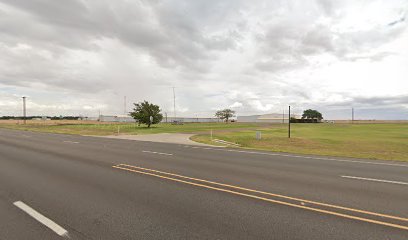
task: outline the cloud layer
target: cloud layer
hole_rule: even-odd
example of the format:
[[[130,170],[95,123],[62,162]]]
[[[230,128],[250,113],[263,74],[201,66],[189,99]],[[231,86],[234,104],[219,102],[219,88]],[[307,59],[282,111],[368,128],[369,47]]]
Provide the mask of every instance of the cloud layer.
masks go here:
[[[62,3],[50,0],[0,0],[0,115],[20,115],[21,95],[29,96],[29,113],[37,115],[81,114],[95,116],[100,111],[106,114],[123,114],[123,98],[127,95],[129,111],[131,103],[147,99],[160,105],[165,112],[173,113],[173,85],[175,89],[178,115],[195,116],[211,116],[215,109],[232,107],[241,115],[258,113],[281,112],[290,104],[299,112],[306,108],[318,108],[328,118],[349,118],[348,108],[354,107],[365,112],[363,117],[381,119],[393,118],[408,119],[408,83],[406,79],[408,75],[408,2],[403,0],[383,1],[268,1],[216,0],[180,1],[171,0],[139,1],[107,1],[73,0]]]

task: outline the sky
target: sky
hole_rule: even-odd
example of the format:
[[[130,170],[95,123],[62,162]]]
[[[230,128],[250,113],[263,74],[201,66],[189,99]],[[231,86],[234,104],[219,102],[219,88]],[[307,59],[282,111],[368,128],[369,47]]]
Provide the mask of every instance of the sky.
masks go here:
[[[22,115],[22,96],[27,96],[27,115],[78,115],[89,116],[121,114],[131,111],[132,103],[146,100],[159,105],[164,113],[173,116],[173,86],[175,91],[177,116],[211,117],[217,109],[231,108],[239,115],[263,114],[286,111],[289,104],[297,114],[310,108],[320,111],[325,119],[351,119],[351,108],[355,109],[355,119],[408,119],[408,0],[343,0],[339,1],[307,0],[222,0],[69,0],[65,1],[45,0],[0,0],[0,115]],[[126,111],[123,103],[126,95]]]

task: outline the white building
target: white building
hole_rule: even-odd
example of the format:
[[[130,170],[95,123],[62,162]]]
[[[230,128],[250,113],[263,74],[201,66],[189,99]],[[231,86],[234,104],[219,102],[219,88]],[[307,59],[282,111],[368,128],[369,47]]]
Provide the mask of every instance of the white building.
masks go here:
[[[177,118],[171,117],[166,117],[164,116],[161,122],[164,123],[170,123],[174,121],[176,121],[186,123],[207,123],[222,122],[222,120],[218,118],[213,118],[193,117],[175,117]]]
[[[237,116],[237,122],[241,122],[258,123],[288,123],[288,114],[271,113],[269,114],[258,115],[242,116]],[[297,118],[301,118],[298,115],[292,114],[291,113],[291,117]]]
[[[177,121],[183,123],[207,123],[218,122],[222,122],[222,120],[218,118],[213,118],[183,117],[175,117],[177,118],[171,117],[167,117],[163,116],[161,123],[172,123],[173,121]],[[99,117],[99,121],[104,122],[136,122],[135,119],[130,116],[126,115],[100,115]]]
[[[134,118],[130,116],[126,115],[100,115],[99,117],[99,121],[104,122],[136,122]]]

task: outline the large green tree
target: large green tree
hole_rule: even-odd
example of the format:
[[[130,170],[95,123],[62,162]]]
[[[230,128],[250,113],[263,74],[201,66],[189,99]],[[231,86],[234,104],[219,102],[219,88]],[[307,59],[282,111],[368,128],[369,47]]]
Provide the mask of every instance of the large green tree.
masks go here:
[[[303,111],[302,119],[308,119],[321,121],[323,118],[321,113],[316,110],[308,109]]]
[[[234,111],[230,109],[222,109],[224,110],[220,110],[215,113],[215,116],[221,119],[226,121],[227,123],[229,119],[235,116],[235,111]]]
[[[140,123],[145,124],[147,124],[150,129],[151,124],[155,124],[159,123],[163,119],[163,115],[161,113],[160,107],[157,105],[152,104],[147,101],[146,101],[138,103],[134,103],[134,107],[133,112],[130,112],[130,115],[136,120]]]

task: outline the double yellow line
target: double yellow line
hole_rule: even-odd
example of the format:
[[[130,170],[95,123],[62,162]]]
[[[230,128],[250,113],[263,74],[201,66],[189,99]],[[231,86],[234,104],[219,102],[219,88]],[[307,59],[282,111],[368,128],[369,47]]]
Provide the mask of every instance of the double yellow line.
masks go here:
[[[305,206],[305,203],[322,207],[346,211],[366,215],[383,218],[396,221],[404,222],[408,222],[408,218],[406,218],[378,213],[357,209],[313,201],[276,194],[246,188],[202,179],[194,178],[172,173],[125,164],[118,164],[111,167],[118,169],[142,174],[191,185],[228,193],[265,201],[308,210],[346,218],[382,225],[396,228],[404,230],[408,230],[408,226],[361,217],[314,207]],[[239,190],[247,192],[260,194],[288,200],[296,203],[287,202],[236,191],[233,190]],[[216,186],[205,185],[201,183],[211,184]]]

